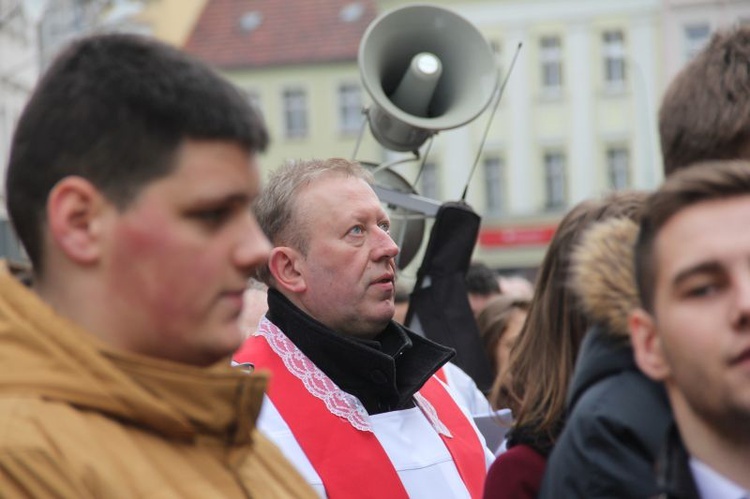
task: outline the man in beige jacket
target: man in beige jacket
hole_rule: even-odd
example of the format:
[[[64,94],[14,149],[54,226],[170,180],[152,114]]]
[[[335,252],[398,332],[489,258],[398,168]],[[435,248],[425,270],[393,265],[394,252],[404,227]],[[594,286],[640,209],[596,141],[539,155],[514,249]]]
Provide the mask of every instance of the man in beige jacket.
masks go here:
[[[203,65],[168,46],[143,38],[125,35],[105,35],[80,40],[65,50],[45,74],[20,118],[12,145],[6,185],[8,212],[34,268],[32,289],[25,288],[6,271],[0,273],[0,466],[1,497],[131,498],[136,497],[306,497],[313,494],[274,446],[254,429],[266,380],[230,367],[230,356],[243,339],[237,322],[247,278],[268,256],[269,244],[248,207],[260,189],[255,153],[264,149],[268,139],[264,126],[237,90]]]

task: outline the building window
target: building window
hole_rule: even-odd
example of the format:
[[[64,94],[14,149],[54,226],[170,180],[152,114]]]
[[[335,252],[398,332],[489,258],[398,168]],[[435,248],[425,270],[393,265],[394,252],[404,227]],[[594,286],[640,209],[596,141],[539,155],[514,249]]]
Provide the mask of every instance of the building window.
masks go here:
[[[244,93],[246,97],[247,101],[250,105],[257,113],[261,115],[263,114],[262,110],[261,99],[259,94],[256,90],[252,89],[244,89]]]
[[[19,240],[16,236],[11,224],[9,220],[0,218],[0,257],[7,259],[18,261],[27,260]]]
[[[239,20],[239,25],[241,29],[245,32],[249,33],[254,31],[258,29],[261,25],[263,20],[263,16],[261,12],[257,11],[247,11],[240,15]]]
[[[606,152],[607,165],[609,176],[609,184],[611,189],[615,190],[619,190],[628,188],[630,184],[629,155],[627,148],[623,147],[609,147]]]
[[[0,0],[0,27],[2,30],[2,35],[8,38],[13,37],[15,42],[28,46],[28,41],[26,35],[26,20],[22,6],[22,2],[18,1],[13,2],[8,0]]]
[[[708,41],[710,36],[710,26],[706,23],[696,24],[688,25],[684,27],[685,59],[687,61],[693,58],[697,53],[701,51]]]
[[[500,157],[496,156],[488,156],[484,160],[486,199],[486,212],[497,215],[503,212],[505,207],[505,200],[504,189],[505,185],[504,178],[504,166]]]
[[[431,162],[426,162],[423,166],[421,174],[420,186],[421,188],[421,195],[428,198],[436,200],[439,199],[439,190],[438,173],[436,164]]]
[[[625,56],[624,37],[622,31],[606,31],[603,35],[604,80],[607,87],[622,88],[624,85],[626,77],[625,72]]]
[[[502,45],[499,39],[492,38],[488,40],[493,53],[495,56],[495,58],[499,60],[502,54]]]
[[[9,148],[11,132],[7,116],[6,108],[0,103],[0,164],[5,164],[9,154]]]
[[[284,122],[284,127],[285,137],[290,138],[302,138],[307,136],[308,130],[307,101],[307,97],[306,92],[302,89],[286,89],[283,94]]]
[[[363,123],[362,104],[361,90],[359,85],[347,83],[339,86],[338,93],[340,131],[345,134],[357,133],[360,129]]]
[[[542,85],[545,91],[559,91],[562,86],[562,50],[560,37],[554,36],[548,36],[541,39],[541,51],[540,55],[542,75]]]
[[[548,210],[556,210],[564,208],[566,203],[565,159],[563,153],[559,151],[549,151],[544,154],[544,170],[545,178],[546,200],[545,208]]]

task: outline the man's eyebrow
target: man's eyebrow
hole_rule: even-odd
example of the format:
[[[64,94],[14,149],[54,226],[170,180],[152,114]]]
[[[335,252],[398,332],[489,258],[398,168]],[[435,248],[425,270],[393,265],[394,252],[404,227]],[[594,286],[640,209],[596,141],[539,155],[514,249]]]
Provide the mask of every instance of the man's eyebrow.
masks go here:
[[[702,274],[717,273],[721,271],[722,267],[718,261],[713,260],[700,263],[689,267],[676,274],[672,281],[672,286],[677,287],[686,280],[698,274]]]
[[[242,192],[234,192],[221,195],[215,197],[208,195],[200,199],[196,200],[196,204],[203,205],[235,204],[244,204],[250,202],[253,198],[252,193]]]

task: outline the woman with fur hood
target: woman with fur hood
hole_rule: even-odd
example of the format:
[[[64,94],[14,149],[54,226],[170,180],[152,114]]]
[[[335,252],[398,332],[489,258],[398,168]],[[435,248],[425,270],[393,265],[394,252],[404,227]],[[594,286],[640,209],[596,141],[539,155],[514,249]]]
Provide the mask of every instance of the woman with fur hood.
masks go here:
[[[556,444],[566,419],[566,397],[582,342],[592,323],[567,284],[570,280],[571,254],[591,227],[605,220],[622,218],[633,219],[639,214],[647,194],[637,191],[618,191],[601,198],[581,201],[567,212],[558,226],[539,269],[535,290],[523,328],[509,355],[508,367],[494,383],[490,401],[497,408],[499,397],[512,409],[514,421],[507,440],[507,450],[499,455],[488,471],[484,494],[485,499],[504,499],[535,498],[539,491],[548,456]]]
[[[539,498],[642,498],[655,496],[657,492],[654,466],[672,417],[664,388],[641,373],[635,363],[629,339],[628,314],[638,304],[633,272],[633,247],[639,228],[632,220],[620,218],[601,222],[587,232],[572,256],[571,284],[593,326],[587,334],[578,357],[567,400],[567,422],[548,461]]]

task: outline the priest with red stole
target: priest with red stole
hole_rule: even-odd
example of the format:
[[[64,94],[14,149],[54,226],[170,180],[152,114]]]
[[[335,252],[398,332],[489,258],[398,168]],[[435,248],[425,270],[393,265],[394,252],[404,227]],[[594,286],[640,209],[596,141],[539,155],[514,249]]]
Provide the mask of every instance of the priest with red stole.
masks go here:
[[[373,176],[357,162],[341,159],[290,161],[275,172],[255,205],[257,219],[273,246],[267,265],[258,277],[269,285],[267,314],[234,358],[235,362],[271,372],[272,378],[258,423],[260,430],[272,439],[323,498],[368,498],[476,498],[482,495],[486,469],[494,457],[455,393],[434,374],[454,355],[454,351],[414,333],[394,321],[395,258],[399,250],[390,235],[390,221],[371,185]]]

